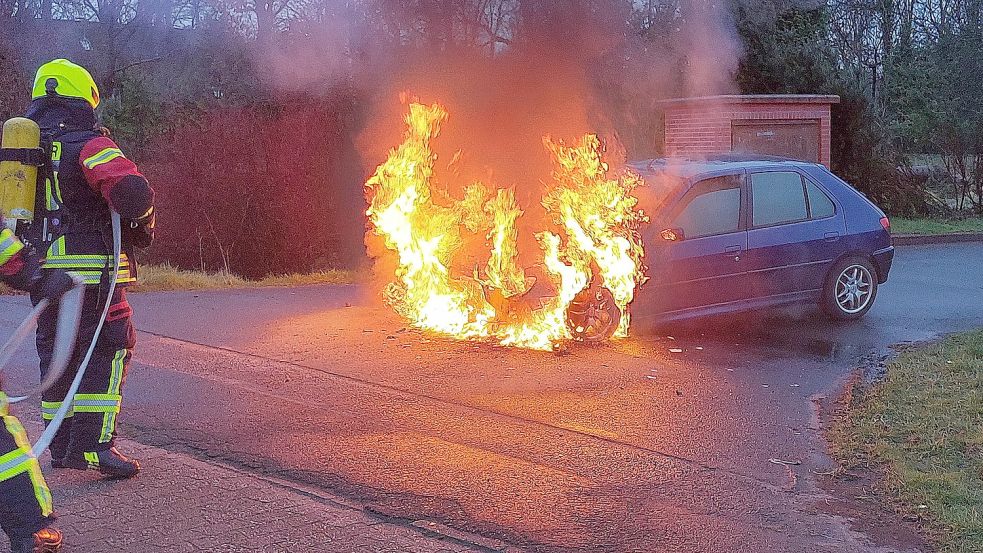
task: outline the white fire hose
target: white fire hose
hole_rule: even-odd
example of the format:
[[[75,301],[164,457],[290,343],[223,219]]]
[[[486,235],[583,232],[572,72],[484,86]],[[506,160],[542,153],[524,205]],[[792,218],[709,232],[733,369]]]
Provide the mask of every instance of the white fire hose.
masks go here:
[[[59,308],[52,359],[44,379],[38,387],[22,396],[12,396],[8,398],[8,403],[18,403],[36,396],[48,388],[62,375],[74,352],[81,312],[84,284],[82,280],[76,277],[74,287],[63,295],[59,302]],[[0,371],[8,363],[13,354],[34,329],[42,313],[49,305],[49,300],[43,298],[25,320],[17,329],[0,351]]]
[[[80,279],[76,279],[76,285],[61,298],[52,357],[46,376],[40,386],[29,394],[9,398],[9,403],[17,403],[37,396],[53,384],[63,373],[71,359],[77,337],[85,286]],[[121,253],[121,222],[119,214],[112,210],[113,254],[114,263],[106,303],[85,356],[80,364],[74,379],[61,405],[32,449],[33,456],[38,457],[47,449],[72,405],[76,394],[95,348],[110,309],[117,284]],[[17,329],[0,351],[0,370],[1,372],[14,353],[35,326],[41,314],[48,305],[48,300],[42,299],[26,319]]]

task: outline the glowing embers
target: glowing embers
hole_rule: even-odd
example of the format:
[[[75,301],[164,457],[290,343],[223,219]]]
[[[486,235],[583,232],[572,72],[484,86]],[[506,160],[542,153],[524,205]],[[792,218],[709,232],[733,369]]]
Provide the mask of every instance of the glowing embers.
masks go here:
[[[462,339],[491,339],[503,345],[549,350],[559,341],[574,338],[592,341],[627,335],[630,321],[627,309],[644,278],[643,249],[637,230],[644,217],[632,192],[642,182],[637,175],[626,171],[613,175],[602,158],[600,141],[592,134],[569,146],[546,137],[544,144],[553,157],[553,170],[541,203],[547,214],[536,234],[536,263],[521,266],[518,223],[523,214],[512,189],[493,188],[478,181],[467,185],[461,198],[453,198],[435,183],[434,169],[437,158],[431,145],[449,116],[441,105],[410,104],[404,139],[366,183],[369,251],[376,259],[376,271],[382,271],[389,281],[383,292],[387,303],[415,326]]]

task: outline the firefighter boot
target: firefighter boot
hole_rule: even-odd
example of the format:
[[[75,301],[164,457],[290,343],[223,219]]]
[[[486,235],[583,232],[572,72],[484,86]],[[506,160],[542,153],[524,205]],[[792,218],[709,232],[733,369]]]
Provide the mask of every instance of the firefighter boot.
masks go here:
[[[62,532],[54,528],[48,527],[40,530],[27,539],[11,540],[11,553],[60,553],[63,540]]]
[[[140,465],[138,461],[126,457],[114,448],[97,452],[85,452],[82,459],[67,456],[62,463],[65,468],[81,470],[92,468],[113,479],[126,479],[135,476],[140,470]]]
[[[34,549],[34,553],[59,553],[61,550],[63,539],[62,533],[56,528],[45,528],[34,534],[35,545]]]

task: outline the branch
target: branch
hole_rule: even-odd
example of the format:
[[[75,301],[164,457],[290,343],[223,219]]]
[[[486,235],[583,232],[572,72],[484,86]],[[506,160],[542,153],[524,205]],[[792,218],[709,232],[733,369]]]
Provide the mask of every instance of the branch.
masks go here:
[[[115,70],[114,73],[121,73],[130,68],[144,64],[159,61],[163,58],[157,56],[156,58],[146,59],[131,63]]]

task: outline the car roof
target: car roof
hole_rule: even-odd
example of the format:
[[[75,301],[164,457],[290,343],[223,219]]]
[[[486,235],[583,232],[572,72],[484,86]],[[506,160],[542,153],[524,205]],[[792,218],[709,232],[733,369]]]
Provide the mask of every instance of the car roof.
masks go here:
[[[628,165],[640,173],[662,173],[676,176],[685,179],[689,179],[704,174],[730,170],[781,168],[812,166],[816,164],[784,157],[741,153],[713,155],[704,157],[670,157],[630,162]]]

